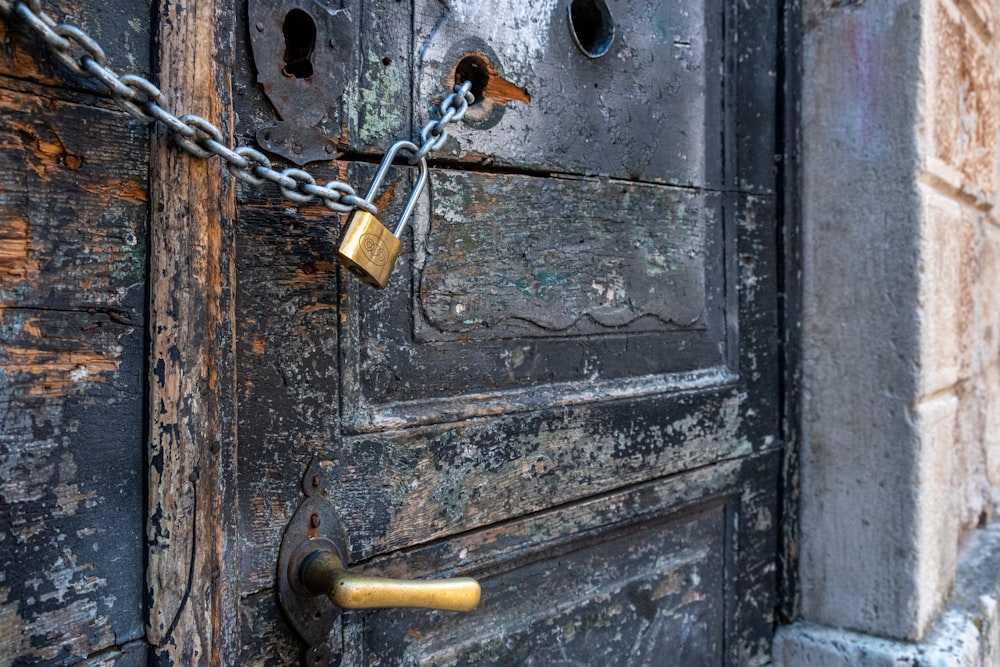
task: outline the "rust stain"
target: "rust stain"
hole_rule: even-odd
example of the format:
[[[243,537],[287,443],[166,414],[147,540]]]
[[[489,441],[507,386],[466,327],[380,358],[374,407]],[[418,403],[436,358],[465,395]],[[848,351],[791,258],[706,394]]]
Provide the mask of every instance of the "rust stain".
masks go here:
[[[28,122],[19,122],[15,120],[10,120],[9,127],[26,138],[16,149],[31,153],[37,160],[26,160],[23,165],[44,180],[48,180],[49,173],[67,168],[75,169],[72,165],[78,162],[83,163],[78,157],[69,153],[55,132],[53,128],[45,126],[53,134],[51,139],[43,138],[39,133],[38,125]]]
[[[322,261],[315,261],[301,265],[290,282],[291,286],[297,288],[311,288],[319,286],[326,286],[332,284],[335,279],[337,267],[334,263]]]
[[[376,207],[380,212],[386,208],[393,197],[396,187],[395,183],[386,186],[382,194],[378,196],[375,202]],[[389,227],[381,219],[379,220],[384,226]]]
[[[36,338],[40,338],[44,335],[41,330],[38,317],[32,317],[25,321],[22,327],[22,331],[29,336]]]
[[[502,104],[506,104],[512,101],[527,103],[531,103],[531,96],[528,91],[503,78],[494,64],[485,54],[478,52],[468,52],[457,60],[448,77],[448,81],[455,81],[458,62],[470,57],[475,58],[484,69],[488,77],[482,94],[484,98]]]
[[[303,220],[316,221],[337,220],[335,224],[331,222],[331,229],[336,223],[337,230],[341,224],[341,220],[346,217],[347,214],[336,213],[331,211],[326,206],[321,203],[316,203],[311,205],[303,205],[298,209],[298,213]]]
[[[45,141],[40,138],[36,142],[35,148],[37,153],[43,155],[59,157],[63,155],[64,152],[62,144]]]
[[[72,154],[67,153],[63,159],[64,165],[69,169],[74,171],[79,169],[83,164],[84,160],[80,157]]]
[[[10,287],[18,283],[29,281],[37,275],[39,268],[37,261],[32,258],[33,244],[29,234],[28,220],[18,219],[8,221],[0,227],[0,287]]]
[[[337,308],[336,304],[322,303],[315,303],[306,306],[301,309],[301,312],[306,313],[310,313],[324,311],[329,311],[336,310]]]
[[[254,354],[261,355],[265,353],[266,347],[264,339],[259,335],[255,334],[252,343],[252,351]]]

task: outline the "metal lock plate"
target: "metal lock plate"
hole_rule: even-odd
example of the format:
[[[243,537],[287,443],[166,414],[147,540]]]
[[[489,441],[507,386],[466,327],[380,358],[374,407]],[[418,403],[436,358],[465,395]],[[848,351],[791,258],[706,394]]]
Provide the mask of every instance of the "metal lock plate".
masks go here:
[[[341,554],[347,554],[347,538],[340,519],[326,495],[328,480],[317,458],[310,463],[303,480],[302,487],[305,497],[287,525],[279,552],[278,573],[278,593],[280,602],[291,625],[314,650],[326,654],[329,660],[331,632],[342,611],[326,595],[313,595],[296,589],[293,573],[303,554],[312,549],[322,548]],[[309,664],[326,664],[326,662],[316,661]]]
[[[354,57],[354,27],[347,11],[334,8],[319,0],[292,2],[285,0],[249,0],[250,38],[258,81],[281,119],[277,124],[257,129],[256,138],[262,148],[300,165],[315,161],[331,159],[335,152],[340,126],[339,119],[330,119],[331,111],[346,88]]]
[[[401,248],[401,240],[395,236],[373,215],[366,211],[358,210],[353,213],[343,234],[337,252],[337,259],[366,283],[378,289],[385,288]]]

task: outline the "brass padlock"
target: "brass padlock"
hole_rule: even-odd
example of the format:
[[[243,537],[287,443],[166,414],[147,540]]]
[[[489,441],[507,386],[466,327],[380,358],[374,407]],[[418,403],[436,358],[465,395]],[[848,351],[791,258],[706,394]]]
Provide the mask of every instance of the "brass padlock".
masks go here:
[[[416,205],[418,197],[426,185],[428,178],[428,169],[425,156],[419,160],[419,177],[394,230],[390,232],[376,217],[374,213],[359,209],[353,212],[341,237],[336,253],[338,260],[367,284],[378,289],[383,289],[386,285],[401,248],[400,236]],[[403,140],[392,145],[385,155],[364,199],[374,207],[373,200],[397,153],[402,150],[415,155],[419,148],[411,142]]]

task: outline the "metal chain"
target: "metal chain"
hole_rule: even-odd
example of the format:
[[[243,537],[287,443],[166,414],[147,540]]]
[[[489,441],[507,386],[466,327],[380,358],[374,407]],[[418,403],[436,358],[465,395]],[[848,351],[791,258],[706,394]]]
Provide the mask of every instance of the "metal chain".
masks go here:
[[[420,134],[422,143],[419,149],[409,160],[410,164],[415,164],[425,157],[429,152],[439,150],[444,144],[447,137],[446,127],[450,122],[462,120],[470,105],[476,100],[471,92],[472,81],[465,81],[460,85],[456,85],[453,92],[444,98],[439,107],[441,118],[436,120],[430,120],[422,129]]]
[[[57,22],[41,9],[41,0],[0,0],[0,13],[8,18],[16,16],[37,33],[56,57],[79,77],[96,79],[109,91],[114,102],[133,117],[148,124],[158,122],[165,126],[177,145],[190,154],[205,159],[218,155],[234,177],[256,187],[268,182],[274,183],[285,198],[301,205],[318,198],[332,211],[343,213],[359,208],[377,216],[376,206],[357,195],[349,184],[335,180],[319,186],[313,176],[301,169],[291,168],[280,171],[272,168],[270,160],[261,152],[246,146],[231,148],[225,144],[222,130],[201,116],[186,114],[178,117],[166,110],[165,97],[156,86],[143,77],[131,74],[120,75],[107,66],[105,52],[90,36],[76,26]],[[409,159],[410,164],[416,164],[430,152],[441,148],[447,136],[446,125],[461,119],[474,99],[470,90],[472,82],[466,81],[445,97],[439,107],[441,118],[427,123],[421,131],[421,146]]]

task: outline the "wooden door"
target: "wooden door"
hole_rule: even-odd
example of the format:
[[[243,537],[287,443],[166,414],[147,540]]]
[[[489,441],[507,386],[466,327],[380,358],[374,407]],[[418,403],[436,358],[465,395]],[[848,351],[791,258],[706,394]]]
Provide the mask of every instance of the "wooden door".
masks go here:
[[[222,633],[215,655],[228,664],[291,664],[305,649],[277,605],[276,563],[284,529],[302,500],[302,477],[314,457],[323,471],[323,490],[343,523],[350,569],[403,578],[469,575],[482,581],[482,604],[469,614],[393,609],[342,614],[329,640],[341,665],[750,665],[767,663],[775,604],[782,432],[779,350],[776,142],[777,1],[667,0],[656,2],[541,0],[514,2],[348,0],[340,7],[317,2],[251,2],[218,20],[228,34],[233,122],[240,143],[261,145],[306,167],[320,182],[340,177],[364,192],[383,151],[397,139],[414,137],[457,78],[476,78],[478,101],[431,162],[431,185],[403,239],[403,252],[387,290],[373,291],[341,268],[332,255],[342,221],[319,205],[293,206],[272,189],[235,185],[235,217],[222,206],[221,282],[211,283],[209,316],[233,326],[208,327],[224,382],[216,384],[209,420],[224,437],[204,447],[222,455],[215,478],[192,472],[212,508],[214,564],[199,575],[217,594],[205,625],[178,625],[161,609],[159,656],[199,656],[199,633]],[[270,32],[269,39],[311,43],[311,69],[293,71],[254,41]],[[413,185],[413,170],[397,169],[379,203],[382,220],[391,223]],[[308,160],[319,149],[338,159]]]

